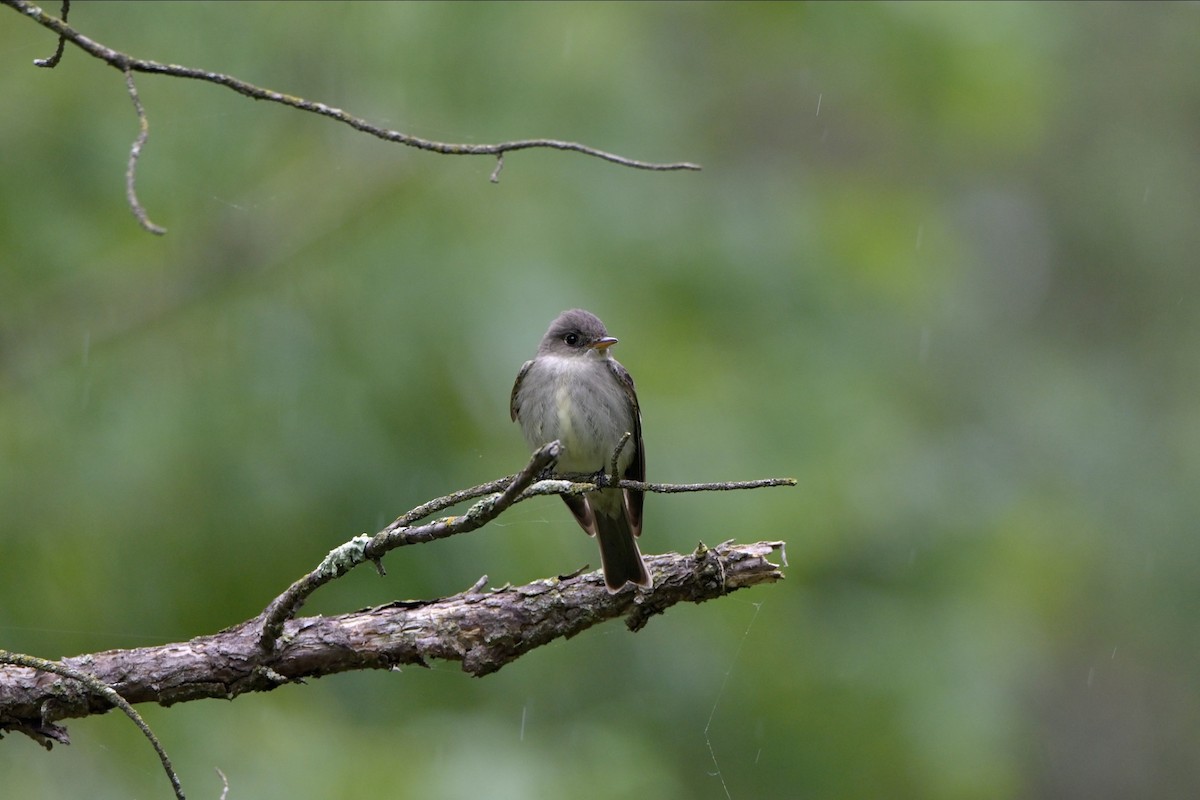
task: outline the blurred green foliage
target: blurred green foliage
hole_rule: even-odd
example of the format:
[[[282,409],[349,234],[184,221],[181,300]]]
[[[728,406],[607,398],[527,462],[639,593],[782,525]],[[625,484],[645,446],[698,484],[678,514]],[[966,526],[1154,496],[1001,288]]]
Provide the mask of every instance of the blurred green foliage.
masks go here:
[[[1200,18],[1196,4],[661,4],[77,3],[71,21],[88,36],[138,56],[222,71],[428,138],[480,142],[542,136],[571,139],[640,159],[701,161],[703,173],[642,173],[573,154],[531,150],[510,155],[498,185],[488,183],[494,161],[437,156],[383,143],[329,121],[189,81],[139,76],[151,132],[139,172],[139,195],[166,238],[141,232],[124,204],[122,177],[136,123],[119,74],[71,47],[53,72],[30,63],[53,52],[52,35],[0,8],[0,647],[51,657],[186,639],[247,618],[333,546],[433,496],[514,471],[527,455],[506,410],[511,381],[555,313],[576,304],[597,312],[621,340],[617,354],[639,383],[651,480],[688,481],[795,475],[798,489],[648,499],[643,548],[653,553],[730,539],[788,541],[788,581],[700,607],[675,609],[635,636],[613,623],[540,650],[486,680],[467,679],[455,666],[339,676],[231,702],[145,708],[193,796],[219,795],[218,765],[238,797],[1072,798],[1194,796],[1200,785],[1199,492]],[[452,594],[486,573],[494,586],[569,571],[597,556],[558,502],[527,502],[479,533],[390,555],[386,580],[364,569],[316,595],[305,611],[330,614],[392,599]],[[73,745],[45,754],[21,736],[0,743],[5,797],[162,797],[167,787],[148,747],[121,716],[73,721]]]

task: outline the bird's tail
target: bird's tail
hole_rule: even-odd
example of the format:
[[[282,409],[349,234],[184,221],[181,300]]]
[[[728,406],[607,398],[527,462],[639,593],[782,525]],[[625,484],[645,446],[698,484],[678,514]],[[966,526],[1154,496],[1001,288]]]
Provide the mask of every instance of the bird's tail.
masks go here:
[[[595,517],[597,537],[600,547],[602,565],[607,589],[612,593],[620,591],[628,581],[647,589],[652,586],[652,581],[638,547],[636,538],[622,510],[617,516],[610,516],[598,510]]]

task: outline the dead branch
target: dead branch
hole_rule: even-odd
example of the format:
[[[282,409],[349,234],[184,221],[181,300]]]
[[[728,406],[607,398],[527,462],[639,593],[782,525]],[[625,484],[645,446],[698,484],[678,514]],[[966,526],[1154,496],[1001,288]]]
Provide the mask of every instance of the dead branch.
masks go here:
[[[766,557],[783,548],[783,542],[725,543],[709,548],[702,545],[693,553],[647,556],[656,584],[651,592],[630,591],[608,594],[600,571],[485,591],[486,576],[471,589],[451,597],[425,601],[402,601],[348,614],[287,620],[269,661],[264,662],[260,644],[262,615],[218,633],[156,647],[109,651],[63,659],[61,664],[92,676],[131,703],[153,702],[164,706],[205,698],[229,699],[247,692],[272,690],[283,684],[357,669],[397,669],[404,665],[426,666],[435,659],[461,662],[463,670],[476,677],[493,673],[527,652],[556,639],[570,637],[606,620],[623,617],[631,631],[641,629],[652,617],[681,602],[701,603],[747,587],[782,580],[781,568]],[[70,679],[22,666],[0,667],[0,730],[55,732],[56,740],[65,741],[65,732],[55,721],[106,712],[113,707],[112,698]]]
[[[397,547],[433,541],[477,529],[514,504],[535,496],[550,494],[584,494],[613,486],[662,493],[745,489],[795,485],[795,479],[775,478],[744,482],[726,482],[699,484],[656,484],[614,479],[601,472],[594,475],[565,474],[533,483],[539,475],[548,475],[563,449],[559,441],[553,441],[536,450],[522,471],[514,475],[437,498],[407,512],[374,536],[360,535],[332,550],[316,568],[295,582],[264,610],[260,646],[264,654],[269,654],[280,636],[284,622],[292,617],[314,591],[366,561],[374,562],[382,573],[381,557]],[[483,497],[462,515],[443,518],[419,526],[414,523],[453,505],[477,497]]]
[[[374,537],[360,536],[331,551],[318,567],[294,583],[264,610],[260,647],[265,652],[270,652],[282,632],[282,624],[294,615],[304,601],[319,587],[344,574],[357,565],[369,560],[379,565],[381,557],[390,550],[403,545],[426,542],[477,529],[495,517],[518,499],[526,487],[545,469],[557,459],[562,446],[556,441],[544,446],[534,453],[526,467],[512,479],[503,491],[476,505],[465,515],[436,521],[425,526],[409,527],[416,509],[401,517]],[[436,508],[428,503],[419,508]]]
[[[8,6],[58,35],[58,51],[52,57],[35,61],[36,66],[54,68],[61,58],[63,43],[68,41],[87,53],[124,73],[128,89],[138,114],[139,133],[131,154],[127,176],[127,197],[136,217],[146,230],[160,234],[166,231],[149,221],[137,200],[132,188],[133,176],[138,153],[145,142],[148,124],[133,84],[131,73],[142,72],[203,81],[223,86],[252,99],[269,101],[334,119],[355,129],[387,141],[422,150],[447,155],[495,156],[497,164],[490,177],[491,182],[498,183],[505,153],[537,148],[575,152],[632,168],[653,171],[698,171],[701,166],[690,162],[654,163],[626,157],[575,142],[544,138],[521,139],[491,144],[452,143],[426,139],[376,125],[333,106],[257,86],[227,74],[134,57],[98,42],[80,33],[65,21],[69,2],[63,2],[63,18],[54,17],[26,0],[0,0]]]
[[[131,148],[126,171],[126,187],[127,201],[139,223],[146,231],[158,235],[165,235],[166,229],[152,222],[138,199],[136,192],[136,167],[142,149],[149,136],[148,120],[138,94],[131,69],[126,68],[124,72],[127,90],[133,103],[139,124],[139,132]]]
[[[408,663],[426,667],[430,659],[460,660],[465,671],[476,676],[489,675],[534,648],[559,638],[568,638],[600,622],[623,615],[630,630],[639,630],[651,617],[682,601],[701,602],[753,585],[782,579],[780,568],[765,557],[784,546],[780,541],[737,546],[731,540],[711,549],[701,544],[692,555],[667,554],[646,558],[656,580],[653,590],[609,593],[599,572],[565,576],[484,592],[486,576],[465,592],[439,600],[398,602],[350,614],[293,619],[300,606],[315,590],[368,560],[380,567],[383,555],[396,547],[433,541],[477,529],[517,502],[543,494],[580,494],[616,485],[659,492],[755,488],[796,484],[792,479],[677,485],[618,481],[604,474],[539,478],[549,474],[563,447],[556,440],[537,449],[520,473],[431,500],[406,513],[373,537],[361,535],[332,550],[315,569],[291,585],[257,617],[213,635],[159,647],[107,651],[53,662],[0,650],[0,687],[0,731],[23,732],[48,748],[55,742],[69,743],[67,732],[56,720],[122,709],[139,726],[156,750],[179,799],[184,793],[164,749],[130,704],[142,702],[172,703],[211,697],[231,698],[248,691],[268,691],[282,684],[354,669],[395,668]],[[442,518],[422,525],[413,524],[457,503],[481,497],[462,515]]]

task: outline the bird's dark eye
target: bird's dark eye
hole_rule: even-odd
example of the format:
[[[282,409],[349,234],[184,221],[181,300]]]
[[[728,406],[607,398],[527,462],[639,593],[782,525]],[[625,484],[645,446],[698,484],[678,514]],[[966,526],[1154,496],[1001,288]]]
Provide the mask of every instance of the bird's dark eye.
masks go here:
[[[578,345],[580,341],[580,335],[574,332],[570,332],[563,337],[563,341],[569,346],[573,347]]]

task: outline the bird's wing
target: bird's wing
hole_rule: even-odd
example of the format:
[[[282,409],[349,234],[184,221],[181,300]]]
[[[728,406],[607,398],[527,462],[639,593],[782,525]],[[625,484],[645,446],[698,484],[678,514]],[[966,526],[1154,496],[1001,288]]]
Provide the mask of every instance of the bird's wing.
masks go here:
[[[534,361],[531,360],[524,363],[515,380],[510,397],[510,416],[512,421],[516,421],[518,417],[519,411],[517,400],[518,392],[522,382]]]
[[[630,441],[625,446],[634,448],[633,458],[624,473],[626,479],[645,482],[645,466],[644,447],[641,426],[640,409],[633,380],[628,371],[617,361],[609,360],[610,368],[621,386],[630,405],[633,421],[633,428]],[[627,517],[634,535],[639,536],[641,531],[644,494],[634,490],[624,490],[624,503]]]
[[[560,495],[578,523],[589,536],[596,536],[598,529],[595,514],[586,496],[565,495]]]

